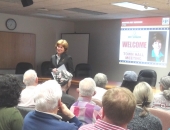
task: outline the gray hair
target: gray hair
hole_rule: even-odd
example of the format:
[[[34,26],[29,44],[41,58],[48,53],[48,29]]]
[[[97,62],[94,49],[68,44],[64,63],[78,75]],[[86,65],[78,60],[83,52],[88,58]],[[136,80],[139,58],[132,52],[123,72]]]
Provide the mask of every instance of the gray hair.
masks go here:
[[[170,100],[170,76],[165,76],[161,78],[159,84],[160,82],[161,87],[162,85],[163,93],[164,97],[168,100]]]
[[[93,96],[93,93],[94,95],[96,85],[93,79],[91,78],[85,78],[79,82],[79,92],[81,96],[85,96],[89,97]]]
[[[94,80],[96,84],[96,86],[104,88],[107,83],[108,83],[107,76],[105,74],[101,73],[97,73],[94,78]]]
[[[49,80],[47,81],[42,84],[37,86],[36,89],[34,100],[35,102],[35,106],[36,110],[44,112],[49,112],[55,110],[56,107],[58,107],[58,102],[61,98],[62,94],[61,86],[56,82],[58,81],[53,80]]]
[[[27,86],[35,85],[34,84],[37,77],[37,74],[35,70],[29,69],[31,70],[27,70],[24,74],[23,79],[24,84]]]

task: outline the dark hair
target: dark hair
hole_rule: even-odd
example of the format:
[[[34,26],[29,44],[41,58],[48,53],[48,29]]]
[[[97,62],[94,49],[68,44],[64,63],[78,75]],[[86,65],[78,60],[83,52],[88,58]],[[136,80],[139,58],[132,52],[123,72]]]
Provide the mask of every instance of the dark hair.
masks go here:
[[[121,87],[123,87],[128,88],[132,93],[134,89],[134,88],[137,84],[137,81],[129,81],[123,80],[122,85],[121,83]]]
[[[0,107],[12,107],[17,105],[19,101],[20,94],[22,89],[21,83],[20,82],[15,76],[11,75],[7,74],[9,75],[4,75],[0,76]]]
[[[158,40],[160,40],[163,45],[164,40],[163,42],[163,35],[160,33],[154,33],[153,40],[155,42]]]

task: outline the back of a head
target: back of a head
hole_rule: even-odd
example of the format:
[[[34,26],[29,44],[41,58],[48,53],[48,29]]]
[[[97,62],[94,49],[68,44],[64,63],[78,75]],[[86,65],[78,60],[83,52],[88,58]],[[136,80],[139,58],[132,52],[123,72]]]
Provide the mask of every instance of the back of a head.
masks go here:
[[[119,126],[124,125],[128,123],[129,123],[133,116],[134,111],[136,106],[135,98],[130,90],[127,89],[122,87],[114,87],[116,88],[109,89],[104,95],[102,100],[103,110],[106,117],[114,124]]]
[[[163,88],[163,90],[168,90],[170,87],[170,76],[165,76],[161,78],[159,84],[160,82],[160,84]]]
[[[143,107],[143,111],[139,114],[140,117],[144,117],[144,116],[148,115],[149,111],[147,109],[151,103],[153,99],[153,92],[151,87],[148,83],[144,82],[141,82],[137,84],[134,89],[133,93],[135,97],[137,105],[141,107],[142,109]]]
[[[62,87],[65,85],[72,79],[73,75],[69,72],[66,70],[60,70],[62,71],[57,71],[56,74],[55,79],[61,86]]]
[[[18,104],[20,95],[22,88],[20,81],[14,76],[12,75],[3,75],[1,76],[0,77],[0,107],[13,107],[17,105]]]
[[[137,81],[137,77],[138,77],[136,73],[133,71],[126,71],[124,74],[123,80],[128,81],[133,81],[133,82]]]
[[[164,97],[168,100],[170,100],[170,76],[165,76],[161,78],[159,84],[160,82],[161,87],[162,85],[163,93]]]
[[[37,74],[35,70],[29,69],[31,70],[27,70],[24,74],[23,79],[23,81],[26,86],[30,86],[35,84],[37,76]]]
[[[144,101],[148,102],[149,104],[148,105],[152,102],[153,98],[153,92],[151,87],[148,83],[144,82],[141,82],[137,84],[134,89],[133,93],[135,97],[137,105],[141,106]]]
[[[57,82],[58,81],[53,80],[49,80],[45,82],[40,85],[37,86],[36,89],[34,100],[35,102],[35,106],[36,110],[44,112],[48,112],[53,111],[57,106],[58,108],[58,102],[61,98],[62,94],[61,87]]]
[[[103,89],[108,82],[107,77],[105,74],[101,73],[97,73],[94,77],[94,81],[95,81],[97,87],[102,87]]]
[[[121,86],[122,87],[128,88],[131,92],[133,92],[135,85],[136,87],[137,81],[137,77],[138,77],[136,73],[133,71],[126,71],[124,74],[123,80]]]
[[[79,94],[82,96],[90,97],[94,95],[92,94],[94,94],[96,85],[94,80],[91,78],[85,78],[79,82]]]

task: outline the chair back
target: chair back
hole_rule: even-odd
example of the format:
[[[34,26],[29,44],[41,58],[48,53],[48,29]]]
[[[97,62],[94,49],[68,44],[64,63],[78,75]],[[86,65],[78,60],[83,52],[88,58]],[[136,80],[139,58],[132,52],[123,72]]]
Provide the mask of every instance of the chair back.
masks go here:
[[[75,77],[83,77],[83,78],[87,77],[91,77],[91,68],[90,64],[84,63],[79,63],[81,64],[77,64],[75,70]]]
[[[170,112],[168,111],[163,110],[159,109],[149,108],[149,110],[148,108],[149,112],[160,119],[162,123],[162,130],[170,130]]]
[[[144,69],[146,70],[141,70],[139,73],[137,81],[138,83],[141,82],[147,82],[150,86],[155,87],[157,79],[157,74],[154,70]]]
[[[50,67],[50,61],[44,61],[43,63],[42,61],[41,68],[41,75],[44,77],[51,77],[51,74],[49,69]]]
[[[31,63],[25,62],[21,62],[17,64],[16,67],[15,74],[24,74],[27,70],[32,69],[33,69],[33,67]]]
[[[20,112],[23,118],[28,114],[26,113],[30,113],[28,112],[32,111],[36,109],[33,107],[26,107],[16,106],[16,107]]]
[[[170,76],[170,72],[169,71],[168,76]]]

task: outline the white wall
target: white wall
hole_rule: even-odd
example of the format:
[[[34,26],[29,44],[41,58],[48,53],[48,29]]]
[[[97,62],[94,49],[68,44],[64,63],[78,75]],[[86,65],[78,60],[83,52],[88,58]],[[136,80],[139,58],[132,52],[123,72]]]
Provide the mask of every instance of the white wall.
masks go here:
[[[55,53],[54,44],[55,44],[57,40],[61,38],[61,33],[73,33],[74,31],[74,23],[72,22],[68,22],[64,21],[54,20],[42,18],[38,18],[22,16],[5,14],[0,13],[0,31],[10,31],[6,28],[5,23],[8,18],[12,18],[16,20],[17,24],[17,26],[15,30],[10,32],[30,33],[32,33],[36,35],[36,68],[34,69],[38,70],[38,73],[40,73],[40,65],[43,61],[48,60],[50,60],[51,56],[51,55]],[[14,70],[4,70],[6,71],[1,70],[0,73],[0,74],[5,73],[14,73]]]
[[[167,68],[160,68],[150,67],[138,66],[124,65],[120,65],[119,62],[119,52],[120,32],[120,27],[121,25],[120,20],[107,20],[103,21],[99,21],[83,22],[76,22],[75,25],[75,29],[76,33],[90,33],[89,55],[89,63],[91,64],[93,71],[92,73],[94,77],[94,75],[99,72],[105,73],[108,77],[109,80],[122,82],[124,72],[128,70],[132,70],[136,72],[138,74],[140,70],[145,69],[152,69],[156,71],[157,73],[158,79],[157,77],[157,82],[159,82],[160,77],[167,75],[170,70],[170,66],[169,62]]]

